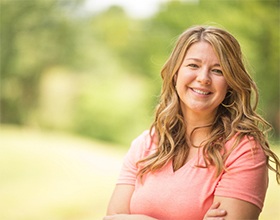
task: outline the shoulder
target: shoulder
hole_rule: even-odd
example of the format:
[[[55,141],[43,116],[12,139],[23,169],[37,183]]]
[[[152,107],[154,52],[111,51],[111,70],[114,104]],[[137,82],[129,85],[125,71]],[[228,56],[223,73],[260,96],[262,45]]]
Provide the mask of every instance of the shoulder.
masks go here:
[[[151,135],[152,135],[149,130],[146,130],[144,131],[132,141],[131,146],[129,151],[132,153],[133,153],[138,156],[138,159],[145,157],[155,151],[157,147],[156,146]]]
[[[146,142],[150,139],[150,135],[149,130],[146,130],[144,131],[139,135],[132,141],[132,144],[140,143],[140,142],[144,143],[142,142]]]
[[[146,130],[144,131],[132,141],[131,147],[138,149],[140,148],[140,149],[144,150],[149,149],[152,143],[151,136],[149,130]]]
[[[262,147],[259,142],[255,140],[255,138],[250,136],[238,137],[238,135],[236,135],[228,141],[226,142],[225,146],[227,153],[228,151],[228,156],[227,163],[232,162],[233,162],[239,158],[242,158],[249,159],[248,162],[256,163],[257,162],[266,161],[266,156]]]

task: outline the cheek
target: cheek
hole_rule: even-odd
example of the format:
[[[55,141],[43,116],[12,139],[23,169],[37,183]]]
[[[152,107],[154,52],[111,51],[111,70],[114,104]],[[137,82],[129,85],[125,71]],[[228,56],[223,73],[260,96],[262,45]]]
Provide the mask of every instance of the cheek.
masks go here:
[[[175,79],[175,85],[178,87],[180,87],[184,86],[183,87],[190,82],[191,82],[193,77],[191,73],[190,75],[190,73],[179,69],[179,70],[174,79]]]

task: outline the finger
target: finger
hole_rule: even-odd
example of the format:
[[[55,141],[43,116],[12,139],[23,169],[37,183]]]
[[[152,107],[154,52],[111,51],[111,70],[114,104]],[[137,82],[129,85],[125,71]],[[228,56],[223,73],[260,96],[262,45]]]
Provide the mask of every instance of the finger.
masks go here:
[[[226,215],[226,211],[222,209],[212,209],[208,211],[206,217],[224,217]]]
[[[216,209],[220,206],[220,202],[216,202],[212,204],[210,208],[210,211],[212,209]]]

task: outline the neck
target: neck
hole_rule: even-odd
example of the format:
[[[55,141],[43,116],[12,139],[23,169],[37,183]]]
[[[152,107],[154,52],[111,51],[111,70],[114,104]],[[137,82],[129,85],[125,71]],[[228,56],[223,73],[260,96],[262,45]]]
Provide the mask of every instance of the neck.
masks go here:
[[[184,115],[185,121],[187,125],[187,127],[191,129],[192,130],[197,127],[203,127],[212,124],[214,121],[214,116],[213,114],[209,115],[205,115],[189,114],[189,113]]]
[[[204,115],[190,114],[186,114],[184,118],[185,118],[186,126],[186,134],[188,139],[196,146],[200,146],[203,141],[206,140],[209,135],[211,130],[211,126],[210,126],[213,122],[214,121],[214,117],[213,114],[209,115]]]

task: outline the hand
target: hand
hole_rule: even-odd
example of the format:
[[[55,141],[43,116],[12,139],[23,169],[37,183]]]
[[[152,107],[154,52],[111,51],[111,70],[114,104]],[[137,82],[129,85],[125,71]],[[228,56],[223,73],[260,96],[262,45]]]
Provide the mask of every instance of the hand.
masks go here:
[[[212,205],[205,215],[204,218],[204,220],[224,220],[224,218],[227,214],[228,213],[224,210],[220,209],[217,208],[221,205],[219,204],[221,203],[217,202],[213,204]]]

